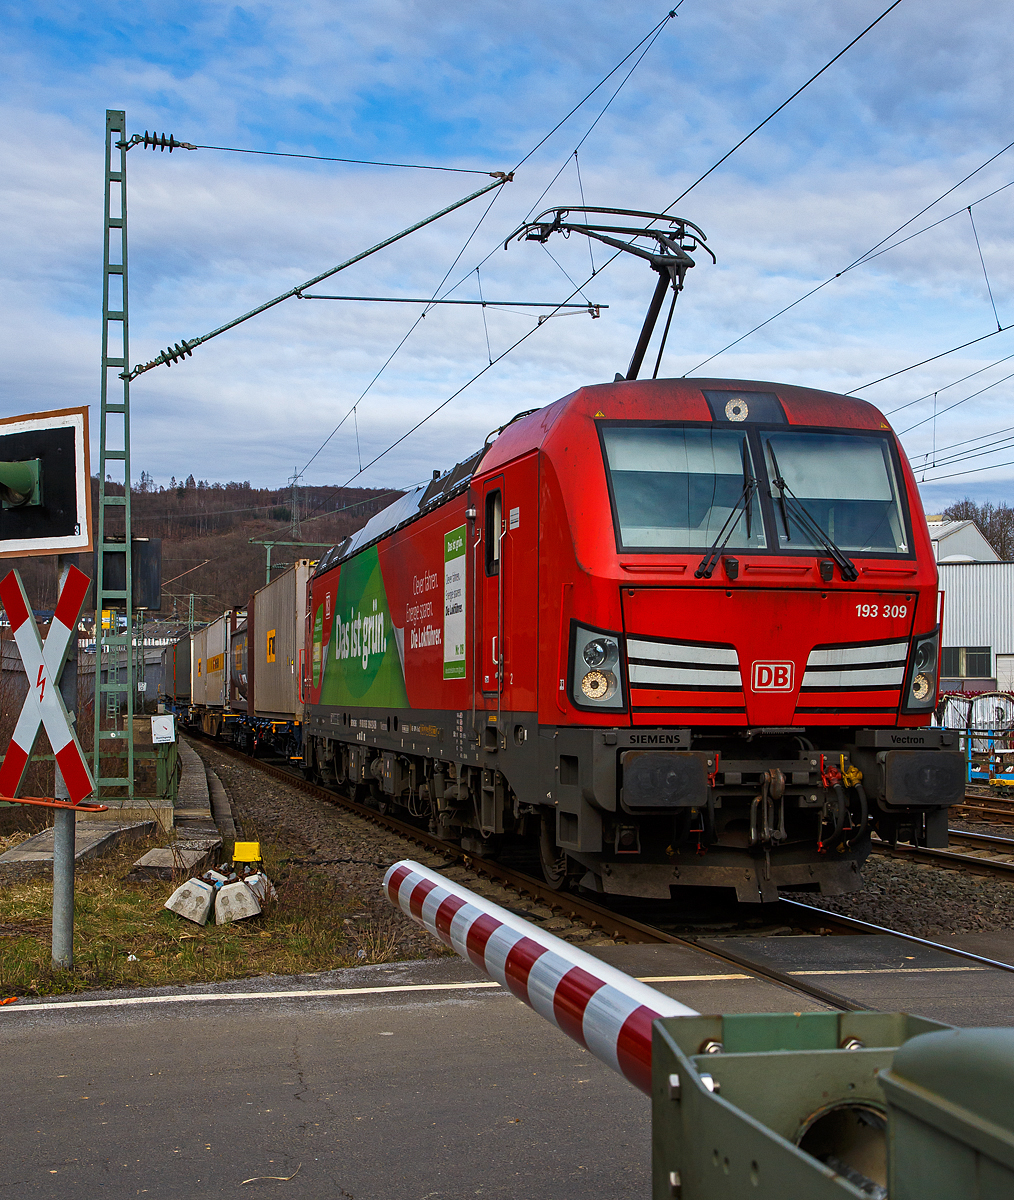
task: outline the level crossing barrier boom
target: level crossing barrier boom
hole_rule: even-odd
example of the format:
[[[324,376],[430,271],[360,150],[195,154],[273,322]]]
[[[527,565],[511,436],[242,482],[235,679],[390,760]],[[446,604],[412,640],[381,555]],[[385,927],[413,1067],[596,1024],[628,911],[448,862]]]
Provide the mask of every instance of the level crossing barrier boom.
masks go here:
[[[1014,1036],[1013,1029],[958,1029],[904,1013],[844,1012],[703,1015],[416,862],[407,859],[390,866],[382,884],[390,902],[652,1098],[652,1200],[956,1200],[1008,1200],[1014,1193]]]

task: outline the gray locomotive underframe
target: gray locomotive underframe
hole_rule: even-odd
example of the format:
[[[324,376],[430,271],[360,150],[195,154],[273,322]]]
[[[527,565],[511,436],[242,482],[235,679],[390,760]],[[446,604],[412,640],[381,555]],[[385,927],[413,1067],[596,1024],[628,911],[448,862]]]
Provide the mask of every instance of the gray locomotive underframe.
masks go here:
[[[672,885],[733,887],[742,902],[777,900],[779,888],[819,890],[828,895],[856,890],[861,884],[860,868],[871,850],[868,835],[854,847],[815,858],[813,841],[748,846],[712,845],[701,848],[693,836],[670,855],[663,844],[622,852],[617,830],[639,830],[643,822],[673,817],[680,808],[735,807],[738,816],[750,811],[764,772],[777,768],[785,774],[785,807],[812,814],[815,834],[826,796],[821,777],[821,750],[800,751],[795,758],[774,759],[744,737],[741,758],[691,748],[691,730],[647,727],[607,728],[540,726],[535,712],[477,712],[474,728],[471,711],[362,709],[315,706],[308,709],[304,733],[305,762],[338,782],[349,782],[369,785],[398,804],[424,785],[432,801],[438,834],[463,837],[466,848],[482,853],[484,840],[505,833],[524,817],[555,812],[556,844],[579,870],[575,881],[599,892],[667,898]],[[938,729],[814,730],[810,736],[827,738],[826,760],[838,764],[840,736],[849,738],[844,758],[862,769],[872,803],[896,817],[911,838],[932,846],[947,845],[947,806],[963,794],[963,757],[951,748],[950,735]],[[658,806],[628,804],[624,786],[632,760],[645,753],[671,755],[692,782],[683,795]],[[913,781],[937,779],[936,785],[915,792]],[[335,769],[339,746],[348,756]]]

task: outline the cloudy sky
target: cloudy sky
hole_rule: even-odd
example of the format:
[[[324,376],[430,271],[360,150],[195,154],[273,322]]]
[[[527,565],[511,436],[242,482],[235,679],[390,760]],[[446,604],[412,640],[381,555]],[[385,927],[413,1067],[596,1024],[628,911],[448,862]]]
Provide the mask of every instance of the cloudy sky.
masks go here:
[[[104,110],[125,108],[130,131],[159,130],[196,144],[495,171],[512,169],[667,13],[661,4],[515,0],[258,3],[57,3],[3,4],[0,86],[4,130],[0,401],[4,414],[98,401]],[[1014,140],[1008,100],[1014,88],[1014,37],[1005,5],[907,0],[682,201],[676,211],[705,229],[719,265],[701,255],[680,301],[661,372],[782,381],[857,393],[891,413],[913,461],[926,463],[924,497],[931,512],[956,498],[1011,499],[1014,443],[993,437],[1014,423],[1014,328],[871,386],[864,385],[1014,322],[1014,259],[1008,234],[1014,187],[981,200],[1014,179],[1014,148],[1001,154],[886,244],[919,234],[852,270],[704,366],[703,361],[863,255]],[[133,473],[279,485],[304,466],[307,483],[406,484],[454,463],[512,415],[624,370],[655,278],[645,265],[624,258],[595,276],[582,295],[608,310],[554,317],[362,475],[356,473],[536,324],[530,311],[442,307],[420,320],[422,306],[291,300],[198,349],[183,365],[149,371],[132,385]],[[883,11],[887,1],[685,0],[607,107],[635,58],[613,75],[520,167],[514,182],[333,279],[317,292],[426,298],[439,290],[469,300],[560,302],[592,273],[585,239],[540,246],[502,241],[534,207],[580,202],[661,210]],[[138,148],[128,154],[131,362],[146,361],[171,342],[203,333],[484,185],[483,175],[376,167],[204,150],[160,155]]]

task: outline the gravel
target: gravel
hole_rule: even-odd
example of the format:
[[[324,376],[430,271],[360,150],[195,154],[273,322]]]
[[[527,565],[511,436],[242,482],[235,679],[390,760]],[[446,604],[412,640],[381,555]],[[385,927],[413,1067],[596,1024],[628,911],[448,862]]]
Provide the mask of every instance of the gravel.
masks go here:
[[[615,943],[582,922],[566,920],[546,906],[473,872],[355,814],[299,790],[218,749],[203,740],[193,739],[190,744],[221,780],[244,838],[283,847],[288,860],[331,878],[358,901],[357,921],[376,935],[394,939],[394,958],[444,957],[454,953],[392,906],[380,889],[385,870],[400,859],[410,858],[434,869],[562,937],[583,947]]]
[[[885,857],[873,854],[863,868],[863,886],[860,891],[837,897],[802,895],[792,897],[813,906],[917,936],[930,938],[946,934],[1007,931],[1014,928],[1014,884],[998,879]],[[980,824],[975,831],[992,831]],[[999,836],[1010,836],[1011,829],[1008,825],[1006,833]]]

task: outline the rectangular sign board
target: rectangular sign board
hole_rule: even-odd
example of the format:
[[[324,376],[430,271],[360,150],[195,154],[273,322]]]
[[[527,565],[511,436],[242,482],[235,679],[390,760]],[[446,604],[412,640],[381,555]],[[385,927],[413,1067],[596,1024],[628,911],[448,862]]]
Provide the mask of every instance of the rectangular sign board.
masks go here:
[[[157,744],[173,743],[176,739],[175,734],[174,717],[170,715],[160,715],[151,717],[152,743]]]
[[[80,553],[92,550],[90,462],[87,407],[28,414],[0,419],[0,558]],[[34,481],[30,496],[3,482],[28,476]]]

